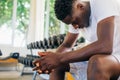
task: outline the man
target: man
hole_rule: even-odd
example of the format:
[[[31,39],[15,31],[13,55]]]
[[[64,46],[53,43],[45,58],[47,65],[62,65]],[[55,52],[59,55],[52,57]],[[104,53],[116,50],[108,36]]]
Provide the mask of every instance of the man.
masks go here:
[[[51,52],[45,53],[42,59],[36,61],[35,64],[38,63],[40,64],[35,68],[39,73],[43,72],[51,72],[50,75],[50,80],[64,80],[65,71],[69,69],[69,63],[73,63],[77,62],[88,61],[87,76],[87,80],[117,80],[120,74],[120,1],[118,0],[92,0],[88,1],[76,0],[56,0],[55,3],[55,13],[58,19],[67,24],[69,24],[73,25],[68,28],[70,28],[63,43],[60,45],[55,53]],[[68,52],[67,50],[71,48],[74,44],[77,38],[79,33],[79,28],[80,30],[81,28],[84,33],[86,39],[91,42],[90,44],[80,49],[73,51]],[[80,79],[75,77],[75,80],[80,80]],[[42,55],[41,52],[40,55]]]

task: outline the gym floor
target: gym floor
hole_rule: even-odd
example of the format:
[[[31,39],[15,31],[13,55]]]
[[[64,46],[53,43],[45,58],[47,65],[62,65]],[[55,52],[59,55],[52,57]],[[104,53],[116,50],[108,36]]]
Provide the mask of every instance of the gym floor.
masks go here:
[[[10,77],[12,76],[8,76],[2,77],[4,76],[1,77],[0,75],[0,80],[32,80],[33,75],[28,74],[30,75],[26,75],[15,77],[16,76]],[[37,75],[36,80],[41,80]],[[0,72],[0,74],[1,74],[1,73]]]
[[[4,63],[0,63],[1,67],[0,65],[0,80],[32,80],[33,76],[32,68],[28,67],[26,67],[25,66],[24,71],[23,70],[23,65],[20,64],[16,66],[15,64],[7,63],[2,64]],[[37,75],[35,79],[36,80],[44,80],[42,79]],[[23,71],[23,75],[21,77],[22,72]],[[18,66],[19,66],[19,67],[18,68]]]

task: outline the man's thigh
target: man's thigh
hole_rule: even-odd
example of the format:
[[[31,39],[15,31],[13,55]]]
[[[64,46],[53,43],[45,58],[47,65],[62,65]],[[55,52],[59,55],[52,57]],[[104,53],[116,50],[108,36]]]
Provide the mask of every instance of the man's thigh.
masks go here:
[[[91,57],[89,61],[89,65],[96,63],[99,68],[102,68],[102,70],[107,72],[110,76],[111,78],[115,77],[114,78],[119,76],[120,74],[120,63],[116,57],[112,55],[96,55],[92,57]],[[113,80],[117,80],[115,79],[110,79]],[[93,64],[92,66],[94,66]],[[119,54],[119,56],[120,56],[120,55]]]
[[[96,60],[98,60],[98,65],[99,63],[99,61],[103,68],[104,66],[106,70],[109,70],[110,75],[111,73],[111,77],[112,79],[110,80],[116,80],[116,77],[117,79],[120,74],[120,63],[116,57],[112,55],[96,55],[92,57],[94,60],[94,61],[90,61],[94,64],[95,59]],[[87,73],[86,75],[87,70],[86,72],[88,66],[87,63],[87,62],[76,62],[78,63],[72,63],[70,67],[71,68],[70,71],[73,75],[74,73],[74,78],[75,76],[76,80],[80,80],[83,76],[85,78],[82,80],[87,80]],[[89,62],[88,60],[89,65],[90,63]],[[76,78],[80,78],[78,79]]]
[[[113,65],[115,65],[110,68],[112,68],[111,71],[113,74],[111,78],[111,80],[116,80],[120,80],[120,55],[112,55],[110,56],[114,58],[110,59],[113,61]],[[119,76],[119,79],[118,78]]]
[[[110,69],[110,72],[114,74],[112,75],[116,74],[115,75],[117,74],[120,75],[120,63],[116,57],[112,55],[108,55],[107,57],[106,55],[104,60],[104,56],[103,59],[104,61],[105,59],[105,65],[109,64],[108,65],[108,69]],[[120,56],[120,55],[119,54],[119,56]]]

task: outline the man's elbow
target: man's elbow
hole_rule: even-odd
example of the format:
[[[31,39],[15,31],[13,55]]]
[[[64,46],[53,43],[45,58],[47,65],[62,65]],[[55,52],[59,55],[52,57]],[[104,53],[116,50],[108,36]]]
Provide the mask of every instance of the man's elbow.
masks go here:
[[[68,48],[71,48],[72,46],[72,44],[71,44],[64,42],[66,43],[62,43],[61,46]]]
[[[111,54],[113,51],[113,45],[108,43],[105,43],[104,45],[104,49],[103,49],[106,54]]]
[[[109,49],[105,50],[105,53],[108,54],[112,54],[113,50],[112,48],[107,48]]]

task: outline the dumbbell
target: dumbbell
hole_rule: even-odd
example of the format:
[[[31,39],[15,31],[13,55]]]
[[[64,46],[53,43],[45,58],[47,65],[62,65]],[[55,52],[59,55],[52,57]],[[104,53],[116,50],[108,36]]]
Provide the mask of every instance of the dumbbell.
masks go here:
[[[38,49],[42,49],[42,46],[41,41],[36,41],[36,44]]]
[[[32,65],[34,59],[32,58],[30,58],[26,57],[26,61],[25,65],[31,67],[33,67],[33,63]]]
[[[26,62],[24,63],[25,65],[30,67],[34,67],[34,65],[32,64],[34,60],[40,58],[39,56],[33,55],[27,55],[26,58]]]
[[[0,49],[0,56],[2,56],[2,51]]]
[[[30,67],[34,67],[33,62],[35,59],[36,59],[41,57],[19,57],[18,62],[21,63],[26,66]]]
[[[33,48],[34,50],[35,48],[35,42],[32,42]]]
[[[53,39],[54,38],[50,37],[48,38],[49,44],[50,49],[53,49],[54,48]]]
[[[21,56],[18,58],[18,62],[24,64],[24,59],[26,58]]]
[[[39,46],[39,41],[36,41],[36,43],[37,49],[41,49],[41,43]]]
[[[46,38],[45,37],[43,41],[44,49],[48,49],[48,42]]]
[[[85,42],[85,38],[84,37],[80,37],[77,41],[79,43],[84,43]]]
[[[32,42],[34,43],[34,49],[38,49],[37,43],[36,42]]]
[[[33,63],[34,59],[35,58],[29,58],[27,61],[27,66],[32,67],[34,67]]]
[[[31,58],[39,58],[39,56],[35,55],[31,55],[27,54],[26,57]]]
[[[28,66],[29,63],[28,62],[29,58],[25,57],[19,57],[18,62],[24,64],[26,66]]]
[[[47,41],[48,45],[47,43],[48,47],[48,49],[52,49],[51,41],[50,40],[50,36]]]
[[[57,48],[58,47],[57,36],[52,36],[54,37],[50,37],[50,41],[52,48]]]
[[[44,45],[43,41],[40,40],[39,43],[40,46],[41,44],[41,49],[44,49]]]
[[[27,49],[30,49],[29,44],[27,45]]]
[[[60,35],[57,36],[57,42],[59,46],[61,43]]]
[[[16,58],[15,59],[19,58],[19,53],[17,52],[12,52],[14,53],[10,53],[10,57],[12,58]]]
[[[47,40],[46,38],[46,43],[47,49],[51,49],[51,47],[52,49],[51,44],[49,37]]]
[[[60,39],[60,44],[62,44],[63,40],[64,42],[65,34],[61,34],[59,35]]]
[[[78,46],[79,43],[84,43],[85,41],[84,37],[81,37],[76,41],[75,46]]]
[[[25,56],[23,64],[26,66],[28,65],[28,58],[26,57]]]
[[[0,60],[6,60],[10,58],[18,59],[19,57],[19,53],[17,52],[12,52],[14,53],[10,53],[10,55],[6,57],[0,58]]]
[[[30,49],[33,49],[34,47],[33,43],[30,43]]]

